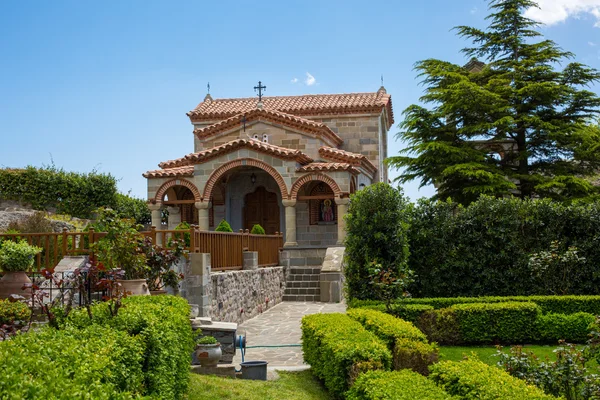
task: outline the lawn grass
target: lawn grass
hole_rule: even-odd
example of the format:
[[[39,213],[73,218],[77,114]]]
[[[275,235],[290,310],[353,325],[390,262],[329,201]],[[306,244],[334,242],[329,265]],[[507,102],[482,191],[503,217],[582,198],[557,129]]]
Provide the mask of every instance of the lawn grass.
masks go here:
[[[187,399],[192,400],[206,400],[225,399],[248,400],[328,400],[332,399],[318,380],[308,371],[290,372],[279,371],[280,379],[275,381],[256,381],[192,374]]]
[[[496,346],[440,346],[440,361],[443,360],[460,361],[465,356],[475,353],[481,361],[489,365],[496,366],[499,360],[498,356],[494,356],[497,352]],[[556,357],[553,351],[556,349],[557,345],[525,345],[523,349],[527,352],[532,352],[541,359],[548,357],[548,360],[555,361]],[[511,346],[503,346],[503,352],[508,353]]]

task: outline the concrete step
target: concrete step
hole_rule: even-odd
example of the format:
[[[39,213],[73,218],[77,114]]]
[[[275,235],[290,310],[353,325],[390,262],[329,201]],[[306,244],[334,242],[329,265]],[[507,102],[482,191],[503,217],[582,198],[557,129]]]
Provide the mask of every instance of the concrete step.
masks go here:
[[[320,300],[320,295],[284,295],[283,297],[283,301],[300,301],[315,302],[319,302]]]
[[[286,285],[287,288],[292,288],[311,287],[319,287],[321,282],[317,281],[288,281]]]
[[[296,267],[292,266],[291,268],[290,266],[290,274],[320,274],[321,270],[321,266],[312,266]]]
[[[316,288],[314,287],[312,288],[286,288],[285,290],[285,294],[289,294],[308,295],[320,295],[320,288]]]
[[[320,280],[320,276],[318,275],[303,275],[293,274],[289,276],[288,280],[289,282],[300,281],[314,281],[318,282]]]

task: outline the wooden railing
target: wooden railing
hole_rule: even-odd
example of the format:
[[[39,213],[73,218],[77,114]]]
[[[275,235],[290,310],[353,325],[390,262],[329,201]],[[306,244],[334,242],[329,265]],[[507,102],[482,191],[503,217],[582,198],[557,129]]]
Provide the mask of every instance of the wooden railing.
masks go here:
[[[279,263],[279,253],[283,245],[283,238],[281,232],[274,235],[251,235],[248,230],[235,233],[222,232],[202,231],[193,226],[188,230],[158,230],[153,227],[150,231],[139,232],[145,236],[151,237],[154,243],[158,243],[164,247],[170,247],[173,239],[182,239],[186,241],[186,249],[190,252],[211,254],[211,266],[213,270],[238,270],[243,268],[243,251],[258,251],[259,267],[274,266]],[[92,228],[87,232],[68,232],[65,228],[62,233],[34,233],[0,234],[0,240],[26,240],[29,244],[41,247],[43,251],[37,255],[34,269],[51,268],[55,267],[64,256],[85,255],[92,254],[91,245],[105,236],[106,232],[95,232]]]

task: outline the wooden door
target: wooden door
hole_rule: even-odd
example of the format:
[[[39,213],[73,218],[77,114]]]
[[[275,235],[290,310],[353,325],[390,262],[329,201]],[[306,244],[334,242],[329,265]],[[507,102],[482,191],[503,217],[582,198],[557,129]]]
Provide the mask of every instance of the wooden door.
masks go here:
[[[250,231],[255,224],[260,224],[265,230],[266,234],[273,234],[280,230],[280,219],[279,208],[276,194],[269,192],[262,186],[256,189],[253,193],[250,193],[245,196],[244,215],[244,229],[249,229]]]

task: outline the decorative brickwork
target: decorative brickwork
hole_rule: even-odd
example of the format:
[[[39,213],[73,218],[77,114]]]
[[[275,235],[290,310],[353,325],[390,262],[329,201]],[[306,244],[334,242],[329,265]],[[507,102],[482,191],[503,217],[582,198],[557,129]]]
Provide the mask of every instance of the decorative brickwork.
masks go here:
[[[203,199],[208,199],[211,197],[214,185],[216,184],[223,175],[232,169],[242,166],[249,166],[261,169],[268,173],[273,178],[274,178],[280,190],[282,198],[288,198],[288,193],[287,188],[283,178],[272,166],[262,161],[251,158],[246,158],[242,159],[234,160],[220,167],[213,172],[206,183],[204,191]]]
[[[343,194],[338,185],[332,178],[326,175],[318,173],[311,173],[303,176],[297,180],[293,185],[290,194],[290,199],[295,200],[297,199],[298,192],[303,185],[309,182],[314,181],[322,181],[326,183],[333,191],[336,197],[341,197]]]
[[[183,186],[191,190],[194,196],[194,200],[197,202],[201,201],[201,196],[199,191],[195,185],[191,182],[185,179],[174,179],[164,183],[157,191],[154,199],[157,202],[162,202],[165,195],[169,189],[178,186]]]

